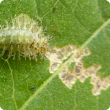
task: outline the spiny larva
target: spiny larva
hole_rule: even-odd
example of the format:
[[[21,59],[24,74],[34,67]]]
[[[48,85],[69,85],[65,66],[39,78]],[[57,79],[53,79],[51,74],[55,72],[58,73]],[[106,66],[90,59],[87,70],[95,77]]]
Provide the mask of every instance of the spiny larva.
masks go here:
[[[21,55],[22,56],[26,59],[26,58],[33,59],[37,60],[37,56],[38,52],[42,57],[43,54],[44,56],[49,46],[48,42],[49,38],[49,36],[45,36],[43,31],[42,27],[39,27],[37,22],[30,18],[28,15],[24,14],[20,14],[20,15],[15,17],[12,21],[12,26],[10,26],[7,22],[7,27],[5,28],[1,28],[0,31],[0,49],[3,49],[1,53],[1,56],[3,56],[5,52],[5,51],[9,51],[9,53],[8,57],[9,59],[12,55],[14,60],[15,58],[16,52],[18,55],[19,60]]]

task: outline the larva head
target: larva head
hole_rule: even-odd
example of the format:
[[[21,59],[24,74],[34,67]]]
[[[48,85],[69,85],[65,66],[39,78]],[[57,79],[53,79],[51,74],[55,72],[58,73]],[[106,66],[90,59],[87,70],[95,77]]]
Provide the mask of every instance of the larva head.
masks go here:
[[[33,50],[34,50],[35,53],[36,51],[36,55],[37,53],[44,54],[45,54],[46,50],[47,52],[48,45],[47,40],[42,38],[39,40],[39,43],[34,40],[34,42],[30,45],[30,49]]]

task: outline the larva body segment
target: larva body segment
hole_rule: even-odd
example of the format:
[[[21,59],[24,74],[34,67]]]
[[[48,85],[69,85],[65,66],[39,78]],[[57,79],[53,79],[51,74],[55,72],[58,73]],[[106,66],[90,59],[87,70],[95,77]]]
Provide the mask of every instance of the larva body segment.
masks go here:
[[[48,46],[48,39],[49,37],[44,35],[42,28],[38,26],[37,22],[32,19],[28,16],[24,14],[20,14],[20,15],[14,18],[12,22],[12,26],[8,26],[10,25],[7,23],[7,27],[6,28],[2,28],[0,31],[0,49],[4,49],[3,50],[1,54],[2,55],[4,55],[5,51],[9,51],[9,57],[14,56],[13,58],[15,58],[16,51],[18,54],[18,56],[20,60],[20,56],[24,56],[26,60],[26,58],[32,59],[31,58],[36,60],[37,56],[38,53],[42,55],[42,54],[44,55],[47,50]]]

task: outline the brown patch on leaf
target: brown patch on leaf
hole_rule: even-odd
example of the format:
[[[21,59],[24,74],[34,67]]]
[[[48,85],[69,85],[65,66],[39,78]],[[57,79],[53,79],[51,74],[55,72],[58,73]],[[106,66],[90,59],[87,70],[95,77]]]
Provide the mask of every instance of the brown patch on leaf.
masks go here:
[[[73,55],[70,62],[67,61],[66,67],[65,65],[61,71],[60,70],[59,76],[62,81],[67,87],[72,88],[72,85],[75,84],[76,80],[78,79],[82,82],[84,82],[85,79],[89,77],[91,77],[91,82],[94,86],[92,90],[92,91],[94,95],[98,95],[100,94],[102,89],[104,90],[108,88],[110,85],[110,77],[108,77],[102,80],[97,74],[96,76],[97,71],[102,67],[99,65],[95,64],[92,66],[88,68],[84,68],[84,66],[82,60],[81,60],[83,56],[89,55],[90,54],[90,50],[88,48],[84,49],[81,51],[78,50],[76,46],[73,46],[70,45],[66,46],[62,48],[53,48],[50,52],[46,53],[46,57],[50,60],[50,65],[49,69],[50,73],[54,73],[54,71],[58,69],[60,65],[64,60],[68,58],[68,56],[72,54],[73,52]],[[71,62],[75,62],[74,70],[72,71],[69,70],[68,67],[71,63]]]

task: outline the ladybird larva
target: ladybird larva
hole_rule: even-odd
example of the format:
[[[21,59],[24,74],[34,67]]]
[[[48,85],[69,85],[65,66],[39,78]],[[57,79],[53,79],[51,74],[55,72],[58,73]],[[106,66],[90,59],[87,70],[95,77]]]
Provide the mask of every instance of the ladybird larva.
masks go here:
[[[7,27],[5,28],[1,28],[0,33],[0,49],[3,49],[1,55],[2,56],[4,55],[5,51],[9,51],[9,53],[8,57],[9,59],[12,55],[14,60],[16,53],[18,53],[18,57],[20,60],[20,56],[23,56],[26,60],[26,58],[33,59],[37,60],[37,54],[39,53],[40,55],[44,55],[47,50],[48,46],[49,46],[48,42],[49,36],[45,36],[43,31],[42,27],[38,26],[38,23],[29,17],[28,15],[24,14],[20,14],[20,15],[15,17],[12,21],[12,26],[10,26],[7,22]]]

